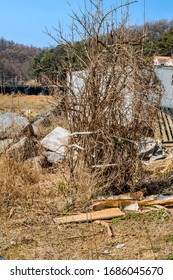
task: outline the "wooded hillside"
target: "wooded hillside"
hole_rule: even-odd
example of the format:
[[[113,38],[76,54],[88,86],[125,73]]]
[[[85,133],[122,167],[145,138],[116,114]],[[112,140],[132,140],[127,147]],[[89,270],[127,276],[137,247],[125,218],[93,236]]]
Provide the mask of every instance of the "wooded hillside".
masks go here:
[[[15,43],[12,41],[8,41],[4,38],[0,38],[0,81],[3,82],[10,82],[16,80],[21,80],[25,81],[28,80],[29,76],[29,65],[32,58],[36,55],[41,52],[41,48],[37,48],[32,46],[27,46],[20,44]]]

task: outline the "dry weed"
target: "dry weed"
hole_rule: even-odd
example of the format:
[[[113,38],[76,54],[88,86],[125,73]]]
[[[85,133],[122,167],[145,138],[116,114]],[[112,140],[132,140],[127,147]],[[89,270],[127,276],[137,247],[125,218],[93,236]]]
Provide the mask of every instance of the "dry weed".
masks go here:
[[[10,157],[6,154],[1,156],[0,161],[0,183],[1,189],[0,206],[1,210],[6,210],[10,207],[21,206],[25,207],[32,203],[33,196],[38,192],[38,188],[35,187],[35,183],[39,182],[39,175],[37,171],[30,167],[22,161],[16,158]]]

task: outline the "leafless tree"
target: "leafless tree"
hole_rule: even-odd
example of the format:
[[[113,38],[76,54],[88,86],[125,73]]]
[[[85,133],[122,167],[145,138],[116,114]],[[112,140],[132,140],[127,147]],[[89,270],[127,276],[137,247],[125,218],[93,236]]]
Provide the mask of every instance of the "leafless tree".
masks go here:
[[[56,39],[58,43],[63,44],[67,54],[68,59],[64,62],[66,69],[67,77],[66,82],[63,81],[64,92],[63,107],[71,132],[68,161],[71,173],[71,181],[76,187],[84,178],[84,174],[89,174],[85,183],[85,187],[93,186],[120,191],[126,186],[133,188],[140,181],[141,175],[141,165],[138,156],[138,151],[137,142],[147,136],[152,134],[153,128],[153,124],[160,101],[162,89],[154,70],[152,61],[148,61],[143,55],[143,41],[144,37],[135,37],[131,28],[129,27],[128,16],[124,11],[126,7],[133,4],[138,1],[128,2],[119,6],[116,6],[108,11],[104,11],[102,7],[102,1],[97,1],[89,0],[89,9],[85,2],[85,11],[80,11],[80,15],[74,12],[72,17],[71,38],[66,38],[60,29],[56,29],[57,35]],[[119,24],[119,12],[121,20]]]

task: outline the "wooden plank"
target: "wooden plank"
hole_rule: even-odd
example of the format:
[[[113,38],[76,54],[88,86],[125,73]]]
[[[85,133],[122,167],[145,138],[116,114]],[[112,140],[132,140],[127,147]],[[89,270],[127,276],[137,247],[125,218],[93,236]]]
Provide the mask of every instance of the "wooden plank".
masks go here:
[[[168,122],[171,132],[172,140],[171,142],[173,142],[173,117],[172,117],[168,114],[166,115]]]
[[[169,126],[168,123],[165,113],[163,111],[161,112],[164,125],[164,126],[166,133],[168,141],[168,142],[172,140],[171,131]]]
[[[139,206],[143,206],[154,205],[160,205],[173,206],[173,197],[172,199],[158,200],[146,200],[138,201]]]
[[[94,210],[99,210],[107,208],[116,207],[120,207],[125,208],[125,207],[133,204],[136,203],[136,200],[131,200],[127,199],[123,200],[119,199],[120,200],[105,200],[94,202],[92,203],[93,209]]]
[[[100,224],[106,227],[108,235],[111,237],[113,236],[113,234],[112,229],[107,222],[101,220],[98,220],[94,221],[94,223],[99,224],[100,226]]]
[[[70,223],[83,222],[88,222],[96,220],[100,220],[111,219],[117,217],[124,216],[125,214],[118,208],[109,208],[111,209],[106,209],[99,211],[90,212],[86,213],[82,213],[75,215],[67,216],[58,218],[54,218],[54,222],[60,224]]]
[[[169,142],[173,142],[173,121],[169,115],[167,115],[168,124],[170,128],[171,137],[171,141]]]
[[[167,142],[169,142],[167,136],[165,129],[163,120],[162,115],[160,110],[158,113],[160,121],[160,126],[162,138],[162,141]]]

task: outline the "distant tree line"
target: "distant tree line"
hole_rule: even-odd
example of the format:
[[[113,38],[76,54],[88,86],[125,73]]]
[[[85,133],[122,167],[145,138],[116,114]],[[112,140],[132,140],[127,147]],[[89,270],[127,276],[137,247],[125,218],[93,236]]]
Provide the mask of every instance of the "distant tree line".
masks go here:
[[[67,63],[71,63],[72,70],[81,70],[83,66],[79,65],[78,60],[74,57],[69,57],[69,53],[65,44],[56,47],[51,49],[45,49],[45,50],[31,46],[25,46],[21,44],[17,44],[12,41],[8,41],[3,38],[0,38],[0,84],[6,82],[18,80],[22,81],[26,81],[31,78],[33,78],[38,82],[42,84],[46,84],[49,82],[57,84],[59,79],[66,79],[66,67]],[[155,22],[148,22],[144,25],[131,27],[131,34],[134,36],[135,40],[137,36],[141,37],[141,35],[145,30],[146,36],[144,42],[144,53],[148,58],[154,55],[173,56],[173,20],[168,21],[163,19]],[[83,61],[87,60],[84,54],[86,45],[82,42],[75,42],[74,47],[77,53],[81,58],[83,53]],[[111,32],[106,36],[111,45]],[[117,31],[117,44],[118,42],[118,30],[112,30],[112,33]],[[88,40],[87,45],[92,45],[92,41]]]
[[[144,46],[144,51],[147,56],[155,55],[172,56],[173,56],[173,19],[169,21],[167,20],[158,20],[160,21],[146,23],[145,27],[147,32],[147,35]]]
[[[20,80],[25,81],[26,81],[30,78],[29,67],[30,66],[30,62],[34,56],[38,55],[42,50],[41,48],[37,48],[32,46],[25,46],[21,44],[14,43],[13,41],[8,41],[4,38],[0,38],[0,84],[5,83],[12,82],[10,81],[16,82]]]

